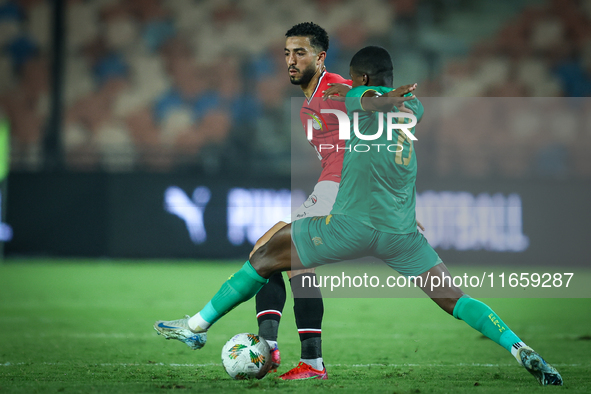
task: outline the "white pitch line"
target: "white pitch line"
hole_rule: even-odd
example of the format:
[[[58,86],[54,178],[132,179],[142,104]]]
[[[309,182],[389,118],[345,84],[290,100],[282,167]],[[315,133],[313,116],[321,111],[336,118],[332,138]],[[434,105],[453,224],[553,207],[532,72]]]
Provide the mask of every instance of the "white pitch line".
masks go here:
[[[150,332],[138,334],[139,333],[77,333],[63,332],[65,333],[51,334],[40,333],[38,334],[27,334],[19,336],[22,338],[45,338],[64,337],[80,339],[135,339],[150,338],[155,337],[156,333],[150,333]]]
[[[26,334],[20,334],[19,338],[50,338],[63,337],[81,339],[112,339],[116,340],[123,339],[145,339],[158,337],[155,331],[151,331],[147,330],[146,332],[129,332],[125,333],[117,332],[102,332],[92,333],[70,332],[66,332],[47,334],[48,333]],[[546,336],[544,338],[557,339],[561,339],[576,340],[581,336],[580,333],[574,334],[570,334],[558,334]],[[410,340],[417,342],[417,340],[407,335],[395,334],[390,336],[391,339]],[[452,335],[452,328],[447,334]],[[437,327],[435,324],[433,327]]]
[[[469,363],[459,363],[457,364],[326,364],[327,367],[351,367],[355,368],[360,367],[392,367],[396,368],[407,367],[484,367],[488,368],[497,367],[519,367],[516,363],[512,364],[491,364]],[[111,366],[132,367],[143,366],[157,366],[180,367],[190,367],[194,368],[216,366],[222,366],[222,363],[188,364],[171,363],[167,364],[163,363],[147,363],[143,364],[135,363],[101,363],[99,364],[89,364],[86,366],[102,366],[106,367]],[[0,366],[7,367],[21,365],[33,365],[35,364],[20,362],[18,363],[6,362],[4,363],[0,363]],[[588,366],[587,364],[552,364],[556,367],[573,367]],[[67,365],[64,363],[52,363],[44,362],[40,364],[53,366],[62,365]]]

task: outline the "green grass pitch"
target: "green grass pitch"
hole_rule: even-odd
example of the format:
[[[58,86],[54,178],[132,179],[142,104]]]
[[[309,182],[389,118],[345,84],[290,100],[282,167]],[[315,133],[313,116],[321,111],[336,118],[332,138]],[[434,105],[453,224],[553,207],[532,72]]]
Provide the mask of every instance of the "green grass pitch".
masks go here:
[[[253,300],[231,311],[210,330],[208,343],[202,350],[192,351],[183,344],[158,337],[151,327],[156,319],[169,320],[196,313],[209,299],[227,277],[241,266],[239,262],[103,261],[90,260],[42,261],[14,260],[0,266],[0,392],[14,393],[111,393],[161,393],[171,390],[203,393],[276,391],[293,393],[315,391],[407,393],[464,393],[555,392],[580,393],[591,392],[591,299],[491,299],[485,300],[524,341],[537,350],[560,370],[565,381],[565,387],[541,387],[506,351],[467,326],[442,312],[429,299],[336,299],[325,299],[325,316],[323,326],[323,355],[328,369],[329,381],[280,382],[271,374],[259,381],[232,381],[221,368],[220,352],[225,341],[238,332],[257,332]],[[299,358],[299,342],[293,318],[292,300],[288,299],[279,335],[283,363],[279,372],[285,372],[296,364]]]

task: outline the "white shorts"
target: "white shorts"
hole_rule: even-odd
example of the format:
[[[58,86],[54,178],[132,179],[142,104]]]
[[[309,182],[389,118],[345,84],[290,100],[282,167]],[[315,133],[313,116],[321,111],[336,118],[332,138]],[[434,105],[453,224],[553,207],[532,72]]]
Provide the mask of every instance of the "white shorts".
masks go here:
[[[339,189],[339,183],[331,181],[321,181],[315,185],[313,192],[309,196],[307,200],[298,208],[292,213],[291,218],[287,218],[282,221],[289,223],[296,220],[302,219],[307,217],[322,216],[328,215],[332,209]]]

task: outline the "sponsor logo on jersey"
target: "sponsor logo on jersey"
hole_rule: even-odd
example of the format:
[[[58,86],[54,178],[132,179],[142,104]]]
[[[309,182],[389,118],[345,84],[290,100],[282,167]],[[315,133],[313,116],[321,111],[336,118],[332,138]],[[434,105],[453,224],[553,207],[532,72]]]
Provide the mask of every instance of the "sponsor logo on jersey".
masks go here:
[[[319,237],[313,237],[312,240],[315,246],[318,246],[323,244],[323,242],[321,238]]]
[[[303,204],[304,207],[308,208],[316,204],[317,202],[317,196],[313,195],[310,195],[309,197]]]
[[[315,130],[322,130],[323,128],[323,122],[319,115],[312,112],[304,112],[304,114],[308,115],[312,118],[308,120],[307,125],[311,125],[311,127]]]

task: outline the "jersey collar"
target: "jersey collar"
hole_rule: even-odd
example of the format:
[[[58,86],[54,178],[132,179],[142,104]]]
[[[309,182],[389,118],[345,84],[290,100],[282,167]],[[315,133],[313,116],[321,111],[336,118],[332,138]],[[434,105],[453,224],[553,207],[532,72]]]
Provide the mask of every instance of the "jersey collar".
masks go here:
[[[311,100],[314,98],[317,91],[321,84],[321,82],[326,73],[326,70],[323,70],[320,76],[314,91],[312,95],[311,95],[309,99],[306,98],[307,102],[307,104],[310,104]]]

